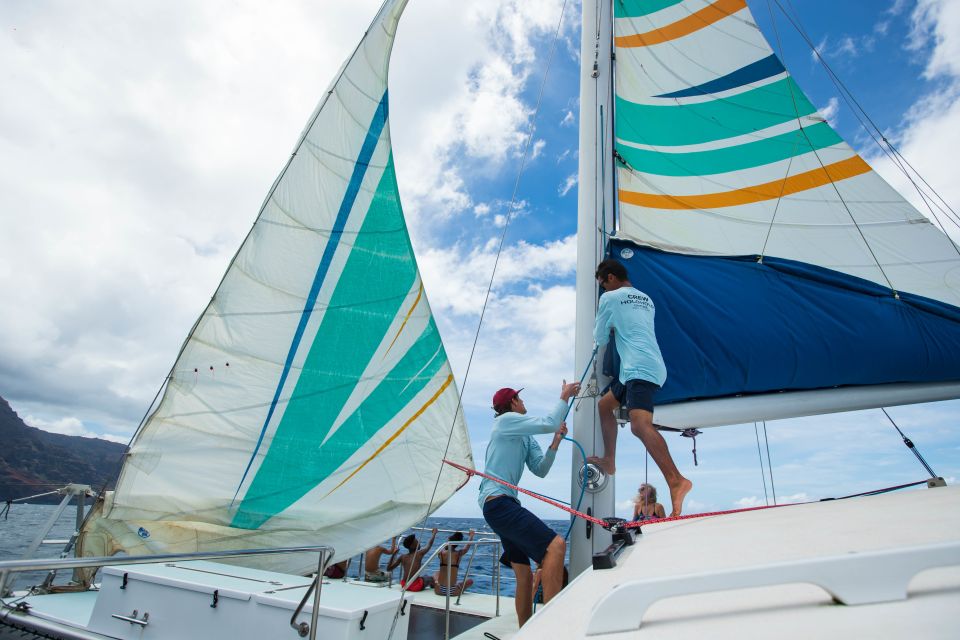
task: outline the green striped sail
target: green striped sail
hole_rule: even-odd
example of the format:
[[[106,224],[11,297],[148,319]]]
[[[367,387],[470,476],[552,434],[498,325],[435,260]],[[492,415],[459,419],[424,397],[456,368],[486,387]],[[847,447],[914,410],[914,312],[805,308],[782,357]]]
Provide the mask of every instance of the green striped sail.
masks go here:
[[[101,516],[87,526],[85,552],[164,552],[319,544],[334,545],[338,558],[350,557],[411,526],[445,501],[463,479],[441,462],[444,457],[472,467],[471,450],[450,365],[428,303],[404,221],[391,151],[387,89],[388,58],[405,0],[388,1],[311,118],[291,160],[272,189],[254,225],[180,353],[159,404],[136,437],[116,491]],[[317,559],[276,557],[267,566],[287,571],[304,571]]]
[[[758,29],[745,0],[614,0],[614,35],[616,54],[614,127],[621,236],[664,249],[694,254],[771,255],[817,265],[959,306],[960,294],[950,275],[958,267],[958,255],[950,240],[871,169],[829,125],[790,75]]]

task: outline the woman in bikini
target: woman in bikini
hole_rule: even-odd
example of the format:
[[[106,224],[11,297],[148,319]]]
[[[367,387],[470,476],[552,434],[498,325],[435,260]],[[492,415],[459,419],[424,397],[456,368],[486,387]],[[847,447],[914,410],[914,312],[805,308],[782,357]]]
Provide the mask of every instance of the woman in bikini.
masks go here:
[[[448,595],[458,596],[467,588],[473,584],[473,580],[468,578],[463,584],[457,582],[459,564],[463,556],[468,552],[469,548],[457,549],[456,545],[452,545],[446,549],[442,550],[439,555],[440,559],[440,570],[434,575],[435,581],[434,588],[435,594],[444,596]],[[462,541],[464,537],[462,532],[457,531],[450,536],[449,541],[454,542]],[[472,529],[468,535],[467,540],[473,540],[475,533]],[[449,583],[448,580],[448,570],[449,572]],[[448,588],[448,584],[453,586]]]
[[[655,488],[651,484],[644,483],[639,486],[638,493],[634,499],[635,507],[634,505],[633,521],[641,521],[662,518],[666,517],[663,505],[657,502],[657,493]]]

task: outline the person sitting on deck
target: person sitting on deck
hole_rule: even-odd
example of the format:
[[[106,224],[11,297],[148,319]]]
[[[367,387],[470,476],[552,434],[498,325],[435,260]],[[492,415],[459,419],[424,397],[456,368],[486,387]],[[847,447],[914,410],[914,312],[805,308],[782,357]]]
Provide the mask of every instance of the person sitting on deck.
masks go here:
[[[654,486],[647,483],[642,483],[638,489],[638,493],[634,498],[634,508],[632,521],[642,521],[656,519],[665,517],[665,511],[663,505],[657,502],[657,492]]]
[[[348,559],[332,565],[328,566],[324,572],[324,577],[332,579],[342,579],[346,577],[348,567],[350,560]]]
[[[613,328],[615,344],[620,357],[620,371],[598,402],[598,407],[604,451],[603,457],[590,456],[587,461],[596,465],[610,476],[615,474],[617,430],[616,411],[624,403],[628,410],[632,433],[639,438],[661,471],[669,487],[672,506],[671,516],[681,515],[683,500],[692,488],[692,483],[680,473],[663,438],[653,425],[654,396],[666,380],[667,371],[655,335],[655,306],[649,296],[633,287],[623,264],[613,259],[606,259],[599,264],[595,273],[598,284],[606,292],[600,297],[593,336],[598,347],[607,344]]]
[[[447,595],[458,596],[466,589],[473,584],[473,580],[469,578],[463,583],[457,582],[460,561],[470,548],[457,549],[456,545],[450,545],[447,549],[440,551],[439,556],[440,568],[434,576],[435,580],[434,590],[437,595]],[[464,537],[462,532],[458,531],[449,536],[450,542],[462,541]],[[475,533],[472,529],[468,535],[468,540],[473,540]],[[448,584],[453,586],[448,588]]]
[[[432,546],[436,537],[437,529],[433,528],[430,538],[426,546],[421,549],[416,535],[410,534],[403,539],[402,546],[407,549],[408,553],[391,559],[387,567],[388,573],[398,566],[402,566],[401,584],[407,591],[418,592],[433,586],[434,582],[433,576],[419,576],[408,585],[410,578],[420,570],[424,556]]]
[[[532,513],[521,506],[515,489],[486,478],[480,484],[479,503],[486,521],[501,540],[504,550],[499,562],[513,568],[517,580],[515,604],[519,625],[523,626],[532,614],[532,585],[531,558],[542,567],[542,580],[545,603],[553,598],[561,589],[566,544],[564,540]],[[567,432],[563,418],[567,409],[567,401],[579,392],[580,384],[563,382],[559,401],[546,417],[529,417],[518,390],[507,388],[500,389],[493,395],[493,406],[496,416],[486,452],[485,466],[487,474],[515,486],[519,483],[525,465],[539,477],[545,477],[551,466],[560,443]],[[545,455],[532,435],[554,432],[553,439]]]
[[[394,536],[389,549],[382,546],[376,546],[366,551],[364,559],[365,569],[365,580],[369,582],[386,582],[390,575],[380,569],[380,560],[382,555],[389,553],[391,557],[398,552],[397,537]]]

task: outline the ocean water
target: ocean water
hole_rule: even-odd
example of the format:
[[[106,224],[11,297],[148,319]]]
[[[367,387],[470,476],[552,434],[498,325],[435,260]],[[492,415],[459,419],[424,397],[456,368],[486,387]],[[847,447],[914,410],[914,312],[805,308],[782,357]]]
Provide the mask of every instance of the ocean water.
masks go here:
[[[0,518],[0,560],[20,559],[44,525],[55,512],[57,507],[53,505],[14,504],[5,518]],[[452,531],[462,531],[465,536],[470,529],[477,531],[477,538],[495,538],[483,520],[476,518],[429,518],[423,527],[428,531],[416,530],[424,544],[429,538],[429,528],[436,527],[439,531],[434,548],[447,539]],[[470,590],[483,593],[495,593],[496,545],[482,545],[477,547],[468,576],[475,581]],[[66,509],[45,538],[53,540],[66,540],[74,533],[76,510],[72,505]],[[14,589],[23,589],[42,582],[46,576],[45,572],[20,573],[13,581]],[[515,592],[515,581],[512,571],[505,567],[501,569],[500,595],[513,596]],[[34,557],[41,558],[55,558],[60,556],[63,544],[41,545]],[[568,521],[547,520],[546,524],[562,535],[567,531]],[[351,560],[347,575],[354,578],[360,573],[360,557]],[[468,553],[461,563],[459,580],[463,578],[470,557]],[[431,573],[439,569],[438,560],[434,559],[428,566]],[[71,571],[66,571],[58,582],[63,582],[69,579]],[[380,561],[383,569],[386,564],[386,557]],[[395,581],[399,576],[398,569],[395,574]]]

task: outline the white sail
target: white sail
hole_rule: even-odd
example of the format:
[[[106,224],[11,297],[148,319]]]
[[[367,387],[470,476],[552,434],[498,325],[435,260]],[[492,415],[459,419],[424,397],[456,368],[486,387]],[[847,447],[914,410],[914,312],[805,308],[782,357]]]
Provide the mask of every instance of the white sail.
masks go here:
[[[658,329],[669,375],[659,400],[670,404],[671,424],[719,424],[758,419],[756,394],[817,391],[821,399],[825,390],[900,384],[899,402],[916,402],[957,396],[960,369],[960,251],[941,230],[888,185],[829,125],[790,76],[759,31],[745,0],[615,0],[615,137],[620,225],[610,253],[626,262],[637,287],[654,295],[658,311]],[[796,402],[794,415],[863,407],[864,394],[844,392],[849,401]],[[690,405],[708,398],[727,398],[724,411],[711,420]],[[866,394],[880,405],[884,394]]]
[[[271,190],[251,230],[178,357],[159,404],[134,439],[115,493],[84,531],[83,550],[87,555],[125,550],[130,554],[317,544],[334,545],[337,559],[350,557],[421,520],[456,491],[463,475],[442,464],[444,457],[472,467],[472,454],[453,376],[420,279],[401,210],[390,143],[387,91],[389,55],[405,0],[387,1],[313,114],[292,157]],[[259,563],[278,570],[303,571],[315,566],[316,558],[276,557]]]

